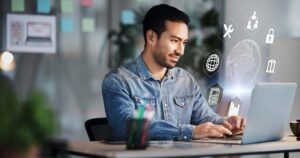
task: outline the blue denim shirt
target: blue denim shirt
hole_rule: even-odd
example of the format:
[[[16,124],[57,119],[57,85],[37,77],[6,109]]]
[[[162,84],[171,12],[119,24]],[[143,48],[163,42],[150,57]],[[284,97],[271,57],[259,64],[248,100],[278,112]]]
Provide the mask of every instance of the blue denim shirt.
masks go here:
[[[153,76],[145,64],[141,55],[139,55],[135,61],[124,65],[117,69],[107,74],[102,85],[102,91],[106,115],[109,123],[113,130],[113,139],[118,140],[125,140],[127,135],[127,120],[134,117],[134,112],[140,104],[141,100],[145,101],[150,105],[150,109],[155,111],[155,117],[151,120],[149,128],[149,139],[170,140],[184,140],[188,141],[192,139],[194,127],[201,123],[210,122],[217,124],[223,123],[224,119],[215,113],[208,105],[206,100],[201,92],[200,88],[194,78],[186,70],[176,67],[168,70],[166,74],[162,80],[155,80]]]

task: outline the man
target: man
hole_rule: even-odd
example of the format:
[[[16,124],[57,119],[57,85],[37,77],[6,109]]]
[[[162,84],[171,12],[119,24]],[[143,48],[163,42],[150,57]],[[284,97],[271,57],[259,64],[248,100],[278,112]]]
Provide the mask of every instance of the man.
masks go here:
[[[144,49],[135,61],[124,65],[106,75],[102,86],[102,90],[106,114],[110,125],[113,129],[113,139],[118,140],[125,140],[127,135],[127,121],[134,116],[134,111],[144,102],[150,105],[150,109],[155,112],[155,117],[151,120],[149,128],[149,138],[163,140],[172,139],[188,141],[192,139],[197,139],[209,137],[223,137],[225,134],[230,135],[234,132],[239,131],[243,131],[244,125],[244,119],[238,116],[234,116],[227,118],[222,118],[210,109],[195,79],[186,71],[175,66],[179,59],[184,53],[184,48],[188,38],[188,29],[189,17],[183,12],[173,7],[163,4],[152,7],[146,14],[143,21],[145,45]]]

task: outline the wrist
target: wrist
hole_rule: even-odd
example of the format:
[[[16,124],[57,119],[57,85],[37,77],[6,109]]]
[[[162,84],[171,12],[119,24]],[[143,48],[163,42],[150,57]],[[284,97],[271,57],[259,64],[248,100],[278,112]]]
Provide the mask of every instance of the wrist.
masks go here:
[[[191,140],[192,138],[193,140],[193,134],[195,126],[194,125],[186,124],[184,125],[180,125],[179,127],[178,140],[187,141]]]

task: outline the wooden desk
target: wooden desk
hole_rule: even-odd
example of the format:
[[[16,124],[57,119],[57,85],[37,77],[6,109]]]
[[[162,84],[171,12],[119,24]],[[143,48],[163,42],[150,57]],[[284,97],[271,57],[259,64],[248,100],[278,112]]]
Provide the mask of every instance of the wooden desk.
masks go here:
[[[300,152],[300,141],[296,141],[296,137],[292,136],[286,136],[281,140],[277,141],[254,144],[246,145],[231,145],[219,144],[197,143],[187,142],[173,141],[175,142],[170,141],[166,143],[158,144],[153,144],[145,150],[126,150],[126,145],[116,145],[106,144],[102,142],[91,142],[87,141],[69,142],[68,147],[64,152],[77,155],[92,157],[105,157],[126,158],[130,158],[137,157],[141,158],[156,157],[201,157],[210,156],[241,155],[262,154],[279,153],[283,153],[285,158],[289,158],[289,152]]]

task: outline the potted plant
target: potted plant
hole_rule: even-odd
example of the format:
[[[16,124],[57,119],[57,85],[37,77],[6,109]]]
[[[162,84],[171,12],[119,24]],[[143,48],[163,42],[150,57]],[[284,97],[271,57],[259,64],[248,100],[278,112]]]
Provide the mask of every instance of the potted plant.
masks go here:
[[[54,130],[53,112],[49,108],[46,101],[45,97],[39,92],[32,93],[29,97],[23,100],[20,99],[15,90],[13,85],[8,78],[0,73],[0,138],[0,157],[11,158],[32,158],[39,157],[40,152],[40,148],[50,137],[53,134]]]

